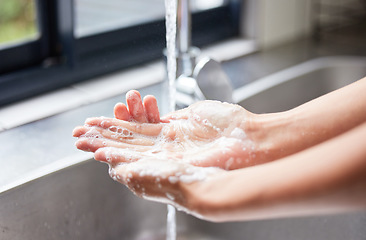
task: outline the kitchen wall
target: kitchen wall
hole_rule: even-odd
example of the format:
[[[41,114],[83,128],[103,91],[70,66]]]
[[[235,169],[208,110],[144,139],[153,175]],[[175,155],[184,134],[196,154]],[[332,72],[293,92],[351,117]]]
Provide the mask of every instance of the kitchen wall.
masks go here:
[[[312,15],[311,0],[247,0],[247,3],[244,8],[243,21],[243,35],[248,37],[257,39],[260,47],[264,49],[268,48],[288,42],[310,34],[312,27]]]

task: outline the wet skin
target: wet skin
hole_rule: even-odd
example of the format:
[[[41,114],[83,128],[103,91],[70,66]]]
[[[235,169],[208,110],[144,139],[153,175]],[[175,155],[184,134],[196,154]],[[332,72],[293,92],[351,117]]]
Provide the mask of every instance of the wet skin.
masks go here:
[[[127,94],[127,106],[122,103],[118,103],[114,110],[116,118],[106,118],[102,117],[87,119],[84,126],[75,128],[73,135],[79,138],[75,145],[81,150],[95,152],[96,160],[114,163],[136,161],[142,159],[152,158],[161,160],[168,159],[183,162],[202,167],[217,167],[228,170],[240,168],[260,163],[258,151],[251,138],[248,126],[251,117],[250,113],[236,105],[212,101],[199,102],[183,110],[172,113],[160,119],[156,99],[152,96],[146,96],[142,102],[139,92],[132,91]],[[126,161],[126,154],[133,157]],[[227,116],[231,116],[229,122]]]

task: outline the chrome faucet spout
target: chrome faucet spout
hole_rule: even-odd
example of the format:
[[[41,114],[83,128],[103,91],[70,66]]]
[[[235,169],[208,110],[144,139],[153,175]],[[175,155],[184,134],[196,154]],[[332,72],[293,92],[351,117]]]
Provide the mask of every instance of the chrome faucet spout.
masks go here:
[[[177,0],[177,36],[176,41],[177,67],[178,65],[177,74],[177,78],[182,75],[190,77],[192,75],[196,60],[196,58],[199,54],[199,49],[195,47],[192,47],[191,42],[192,42],[191,35],[191,17],[190,0]]]
[[[177,45],[179,54],[188,54],[191,47],[191,19],[190,4],[190,0],[178,0],[177,11],[177,35],[178,33],[177,40]]]
[[[176,102],[177,108],[183,108],[197,101],[209,99],[230,102],[232,102],[232,90],[230,82],[221,67],[220,63],[207,57],[203,58],[199,61],[196,61],[201,51],[197,48],[192,46],[191,30],[191,15],[190,0],[177,0],[177,21],[176,56],[177,60],[176,87]]]

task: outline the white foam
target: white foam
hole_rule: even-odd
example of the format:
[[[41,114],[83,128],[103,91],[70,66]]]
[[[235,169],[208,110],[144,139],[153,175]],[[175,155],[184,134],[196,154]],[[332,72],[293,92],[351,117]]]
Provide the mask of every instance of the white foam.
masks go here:
[[[168,179],[170,183],[174,184],[178,182],[179,181],[179,177],[175,176],[169,176]]]
[[[244,139],[248,136],[246,134],[242,129],[238,128],[233,128],[235,129],[231,132],[230,136],[234,138],[243,139]]]
[[[95,128],[97,127],[93,127],[89,129],[86,133],[81,136],[81,137],[94,138],[103,138],[103,135]]]

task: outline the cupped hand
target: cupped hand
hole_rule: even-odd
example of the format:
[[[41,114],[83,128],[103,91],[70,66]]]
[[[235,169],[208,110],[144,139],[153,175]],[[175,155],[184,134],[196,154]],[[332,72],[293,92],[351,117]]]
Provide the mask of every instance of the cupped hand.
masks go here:
[[[203,167],[217,167],[229,170],[257,164],[255,156],[256,145],[245,133],[245,125],[250,117],[247,111],[236,105],[214,101],[203,101],[195,104],[185,109],[173,113],[163,118],[163,122],[153,123],[128,122],[123,120],[103,117],[86,119],[85,125],[74,130],[74,136],[79,138],[75,145],[82,150],[95,152],[95,159],[102,161],[107,161],[115,163],[136,161],[148,157],[160,160],[169,159]],[[126,159],[126,150],[136,152],[135,157]]]

